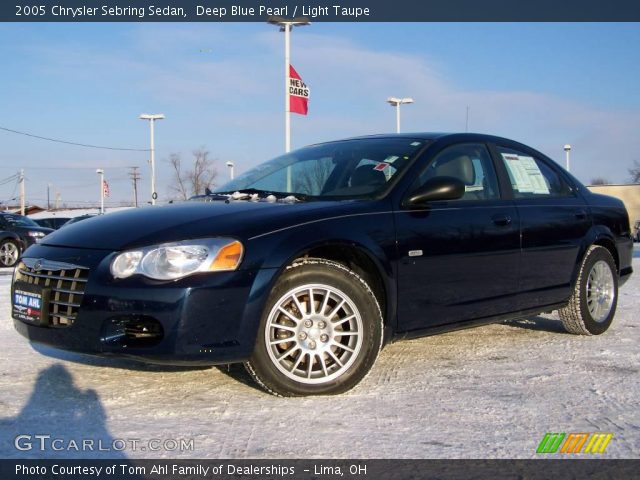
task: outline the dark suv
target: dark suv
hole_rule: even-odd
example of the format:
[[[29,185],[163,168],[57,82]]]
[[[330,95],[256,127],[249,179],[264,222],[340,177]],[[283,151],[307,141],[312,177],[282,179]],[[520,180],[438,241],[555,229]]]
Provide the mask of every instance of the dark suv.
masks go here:
[[[22,252],[31,245],[38,242],[49,233],[53,231],[53,229],[42,227],[28,217],[16,214],[6,213],[0,213],[0,267],[11,267],[16,264]]]

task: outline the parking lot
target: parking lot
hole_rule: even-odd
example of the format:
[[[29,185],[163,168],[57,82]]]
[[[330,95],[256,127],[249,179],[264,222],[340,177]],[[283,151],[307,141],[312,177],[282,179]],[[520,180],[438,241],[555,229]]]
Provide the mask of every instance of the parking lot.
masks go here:
[[[601,337],[582,337],[565,334],[555,314],[546,315],[389,345],[384,350],[369,377],[349,393],[334,397],[287,399],[273,397],[256,388],[240,366],[190,369],[147,366],[121,360],[94,358],[30,345],[13,330],[9,302],[10,270],[0,271],[0,457],[8,458],[120,457],[139,458],[319,458],[536,458],[535,449],[546,432],[611,432],[614,436],[604,455],[608,457],[640,457],[640,331],[638,312],[640,305],[640,275],[636,274],[620,291],[617,316],[610,330]],[[61,449],[42,451],[34,440],[30,449],[18,450],[14,442],[17,435],[50,435]],[[86,449],[80,452],[68,445],[87,439],[99,441],[104,450]],[[634,269],[640,273],[640,250],[635,250]],[[181,441],[192,448],[180,450]]]

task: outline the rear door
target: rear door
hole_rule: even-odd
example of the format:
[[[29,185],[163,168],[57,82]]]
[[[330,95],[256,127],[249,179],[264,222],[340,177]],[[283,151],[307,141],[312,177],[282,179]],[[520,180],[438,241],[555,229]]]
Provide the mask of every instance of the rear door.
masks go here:
[[[398,331],[407,331],[480,318],[516,310],[520,247],[518,214],[513,202],[502,195],[498,182],[494,162],[485,143],[459,143],[444,148],[432,158],[426,158],[416,173],[417,177],[409,190],[409,194],[431,178],[438,176],[453,176],[465,183],[465,197],[454,201],[435,201],[422,208],[402,208],[395,212],[399,258],[398,267]]]
[[[566,300],[570,294],[572,275],[576,266],[582,242],[592,224],[586,203],[565,177],[561,169],[551,161],[533,150],[517,145],[496,145],[494,152],[507,172],[512,185],[514,201],[517,208],[521,224],[522,253],[520,271],[520,306],[524,309],[553,304]]]

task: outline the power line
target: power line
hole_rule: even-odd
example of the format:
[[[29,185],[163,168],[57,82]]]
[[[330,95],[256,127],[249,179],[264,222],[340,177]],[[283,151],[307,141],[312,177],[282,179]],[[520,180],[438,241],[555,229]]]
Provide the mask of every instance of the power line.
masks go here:
[[[12,133],[26,136],[43,140],[59,143],[90,148],[113,150],[124,151],[130,151],[147,152],[151,150],[149,149],[125,148],[102,146],[73,142],[41,136],[25,132],[15,130],[0,126],[0,130]]]

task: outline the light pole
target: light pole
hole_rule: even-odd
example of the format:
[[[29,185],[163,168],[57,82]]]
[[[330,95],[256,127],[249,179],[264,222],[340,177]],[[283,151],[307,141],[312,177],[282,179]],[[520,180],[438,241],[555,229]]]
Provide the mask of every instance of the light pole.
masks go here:
[[[155,165],[155,158],[154,135],[154,124],[156,120],[160,120],[165,118],[164,114],[142,114],[138,117],[143,120],[148,120],[150,124],[150,154],[151,176],[151,204],[154,205],[157,198],[156,186]]]
[[[100,168],[96,170],[96,174],[100,175],[100,213],[103,214],[104,212],[104,170]]]
[[[394,97],[390,97],[385,101],[391,105],[391,106],[396,108],[396,133],[400,133],[400,105],[405,104],[410,104],[415,101],[410,97],[400,98]]]
[[[291,143],[290,104],[289,87],[290,79],[290,32],[294,26],[303,26],[311,24],[307,17],[297,17],[292,19],[288,19],[278,16],[270,16],[267,21],[270,24],[275,25],[280,27],[280,31],[285,33],[285,152],[288,153],[291,149]],[[292,192],[292,168],[288,165],[286,173],[286,192]]]
[[[267,21],[270,24],[275,25],[280,27],[280,31],[285,33],[285,152],[290,152],[290,105],[289,88],[290,66],[290,32],[294,26],[303,26],[311,24],[310,23],[307,17],[299,17],[291,19],[287,19],[279,16],[270,16]]]
[[[229,161],[225,163],[227,164],[225,165],[229,168],[229,172],[230,178],[232,181],[234,178],[234,163],[230,161]]]
[[[570,171],[570,152],[571,148],[572,148],[570,144],[565,144],[564,146],[564,150],[566,154],[566,167],[567,171]]]

